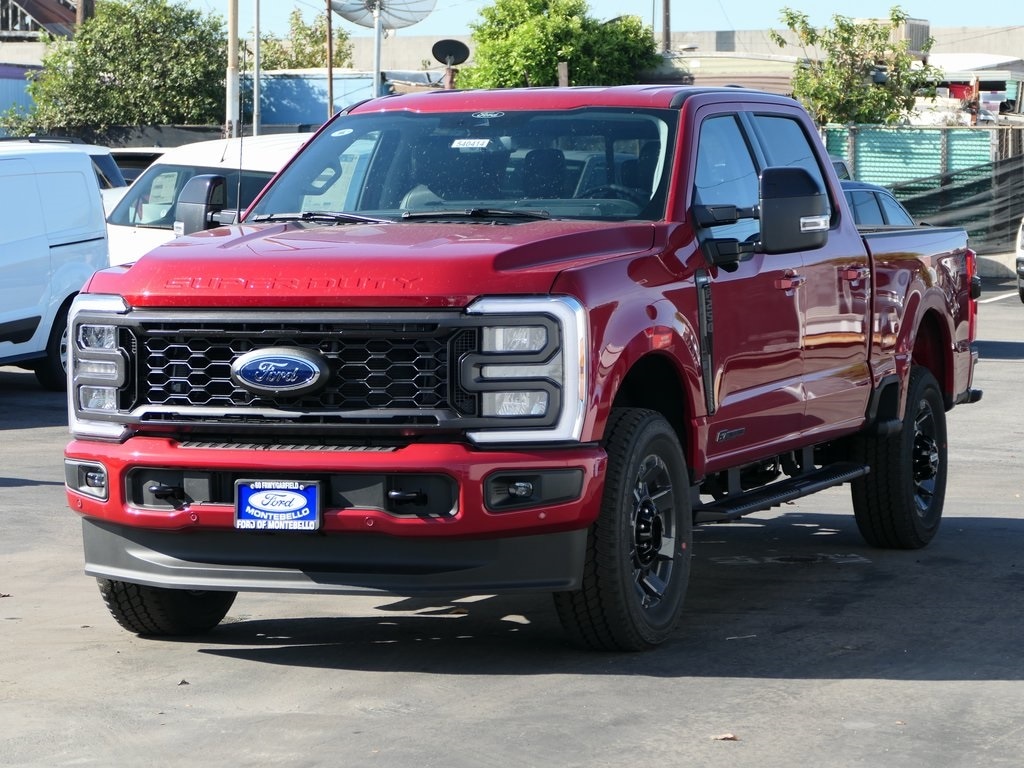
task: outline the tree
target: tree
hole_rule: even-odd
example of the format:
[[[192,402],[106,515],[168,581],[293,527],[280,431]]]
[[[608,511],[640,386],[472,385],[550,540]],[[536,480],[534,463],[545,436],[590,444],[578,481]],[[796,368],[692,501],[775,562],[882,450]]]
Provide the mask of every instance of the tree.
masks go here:
[[[41,70],[30,79],[28,90],[36,104],[26,115],[8,113],[1,123],[14,133],[95,130],[114,125],[185,124],[216,125],[223,119],[224,81],[226,66],[226,39],[221,18],[166,0],[97,0],[94,16],[82,23],[73,39],[48,39]]]
[[[322,13],[317,15],[312,24],[306,24],[299,9],[295,7],[289,15],[289,35],[285,40],[271,34],[261,36],[261,68],[267,70],[313,68],[325,67],[327,63],[326,41],[327,33],[327,22],[326,15]],[[333,48],[332,67],[352,67],[352,46],[347,33],[333,25]]]
[[[793,93],[820,126],[829,123],[895,123],[912,110],[918,95],[934,98],[936,85],[942,76],[940,70],[916,59],[909,51],[908,42],[894,34],[909,17],[900,7],[891,8],[888,22],[856,22],[838,14],[832,17],[833,26],[818,30],[810,25],[806,14],[787,8],[782,9],[780,17],[804,49],[805,58],[796,65],[793,80]],[[772,31],[772,41],[784,48],[788,42],[778,32]],[[928,39],[921,53],[927,54],[934,40]]]
[[[603,23],[588,16],[587,0],[496,0],[494,4],[480,9],[482,21],[471,25],[475,45],[474,64],[459,71],[458,86],[468,88],[481,87],[550,86],[558,83],[558,62],[568,62],[570,84],[575,85],[607,85],[637,82],[638,73],[657,64],[652,30],[636,16],[624,16]]]

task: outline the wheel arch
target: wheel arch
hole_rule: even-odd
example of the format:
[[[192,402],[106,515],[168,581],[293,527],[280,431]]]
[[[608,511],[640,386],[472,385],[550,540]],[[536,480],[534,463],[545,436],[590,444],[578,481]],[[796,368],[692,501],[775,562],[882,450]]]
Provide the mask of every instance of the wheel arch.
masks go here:
[[[692,456],[692,430],[688,429],[688,424],[693,412],[684,375],[669,356],[656,353],[650,353],[640,357],[630,367],[617,388],[611,403],[611,408],[643,408],[660,413],[672,428],[688,456]]]
[[[922,316],[916,331],[911,356],[911,365],[918,365],[928,369],[939,384],[946,410],[953,408],[954,396],[953,367],[951,363],[952,345],[951,337],[947,324],[943,322],[938,311],[929,308]],[[904,378],[905,383],[909,375],[909,369]]]

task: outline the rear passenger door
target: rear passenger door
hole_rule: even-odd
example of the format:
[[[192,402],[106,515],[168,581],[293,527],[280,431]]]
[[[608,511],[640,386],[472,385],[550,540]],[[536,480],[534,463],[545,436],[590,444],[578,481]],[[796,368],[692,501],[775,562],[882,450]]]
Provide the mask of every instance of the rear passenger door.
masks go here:
[[[801,283],[796,293],[801,324],[801,351],[803,371],[804,426],[807,431],[824,433],[860,420],[864,416],[869,388],[869,372],[867,362],[871,288],[871,272],[866,248],[851,222],[842,222],[836,214],[839,208],[822,169],[823,165],[814,148],[815,138],[806,134],[805,123],[795,114],[753,112],[750,117],[752,128],[761,145],[766,166],[804,167],[831,198],[833,217],[828,243],[820,248],[802,252],[798,271]]]

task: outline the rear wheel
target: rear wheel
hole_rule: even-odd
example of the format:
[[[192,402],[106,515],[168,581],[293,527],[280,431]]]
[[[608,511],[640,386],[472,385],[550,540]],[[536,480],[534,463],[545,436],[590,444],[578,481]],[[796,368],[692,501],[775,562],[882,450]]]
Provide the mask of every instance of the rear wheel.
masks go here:
[[[197,634],[206,632],[219,624],[232,605],[237,593],[228,591],[200,591],[159,588],[106,579],[97,579],[100,592],[111,614],[124,629],[141,635],[168,636]]]
[[[47,344],[45,357],[34,363],[33,369],[40,385],[47,390],[56,391],[65,391],[67,382],[68,336],[67,322],[68,318],[68,306],[60,308],[54,319]]]
[[[937,533],[943,509],[947,472],[947,441],[944,403],[936,379],[926,368],[914,366],[909,377],[906,411],[900,432],[887,437],[861,437],[858,445],[859,459],[870,466],[870,473],[852,483],[852,496],[856,521],[863,537],[870,545],[882,548],[916,549],[927,545]]]
[[[615,409],[610,418],[605,441],[609,461],[601,510],[588,536],[587,552],[581,590],[554,594],[555,605],[566,633],[575,644],[592,649],[636,651],[651,648],[666,640],[679,623],[689,578],[692,532],[688,478],[682,448],[675,433],[659,413],[639,409]]]

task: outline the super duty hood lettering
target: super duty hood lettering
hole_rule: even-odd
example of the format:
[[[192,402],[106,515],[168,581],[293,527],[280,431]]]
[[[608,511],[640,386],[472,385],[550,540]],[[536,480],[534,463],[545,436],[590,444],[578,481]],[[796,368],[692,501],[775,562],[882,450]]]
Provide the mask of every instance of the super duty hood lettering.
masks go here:
[[[179,276],[169,278],[163,286],[169,290],[192,290],[199,291],[236,290],[249,290],[263,292],[286,291],[311,291],[324,290],[333,291],[338,289],[379,290],[394,288],[401,290],[411,290],[423,279],[419,277],[406,278],[397,276],[381,277],[359,276],[325,277],[297,277],[249,278],[238,276],[231,277],[211,276]]]

